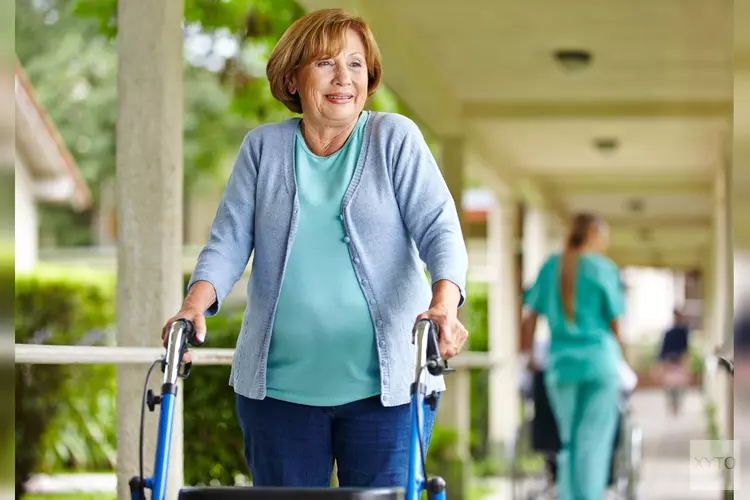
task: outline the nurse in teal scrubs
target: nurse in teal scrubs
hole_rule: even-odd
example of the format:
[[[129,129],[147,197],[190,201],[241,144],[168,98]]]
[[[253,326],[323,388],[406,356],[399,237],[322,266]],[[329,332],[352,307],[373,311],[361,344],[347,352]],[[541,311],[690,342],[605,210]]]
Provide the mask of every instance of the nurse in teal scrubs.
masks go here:
[[[624,312],[623,288],[616,265],[602,254],[609,242],[606,222],[597,215],[585,213],[574,218],[564,252],[549,257],[540,271],[536,281],[525,296],[526,314],[522,323],[522,351],[530,354],[537,318],[541,315],[547,318],[550,331],[550,347],[545,378],[545,385],[558,428],[562,447],[557,457],[558,473],[557,487],[559,500],[602,500],[606,491],[618,416],[619,380],[619,365],[622,359],[618,320]]]

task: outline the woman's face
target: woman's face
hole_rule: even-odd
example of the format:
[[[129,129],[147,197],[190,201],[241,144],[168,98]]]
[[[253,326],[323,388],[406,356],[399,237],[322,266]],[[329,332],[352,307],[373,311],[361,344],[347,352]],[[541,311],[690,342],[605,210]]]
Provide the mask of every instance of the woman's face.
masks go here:
[[[305,121],[327,125],[343,124],[356,120],[363,108],[368,96],[368,69],[366,65],[365,48],[359,35],[353,30],[349,29],[346,33],[342,53],[315,61],[300,69],[292,84],[299,92]]]

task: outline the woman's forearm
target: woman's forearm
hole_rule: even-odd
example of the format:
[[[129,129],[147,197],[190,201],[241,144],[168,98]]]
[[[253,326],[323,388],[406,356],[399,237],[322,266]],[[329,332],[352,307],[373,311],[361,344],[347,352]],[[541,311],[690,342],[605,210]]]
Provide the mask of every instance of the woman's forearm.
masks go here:
[[[460,302],[461,294],[459,287],[449,280],[439,280],[432,286],[433,293],[430,307],[443,306],[450,310],[456,310]]]
[[[194,283],[190,288],[188,294],[183,303],[183,309],[192,309],[204,312],[215,303],[217,296],[214,287],[209,281],[199,280]]]

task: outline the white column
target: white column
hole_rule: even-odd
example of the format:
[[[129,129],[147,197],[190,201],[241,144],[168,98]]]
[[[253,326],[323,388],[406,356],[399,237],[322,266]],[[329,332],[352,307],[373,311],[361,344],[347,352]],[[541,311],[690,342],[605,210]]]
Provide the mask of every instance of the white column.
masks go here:
[[[685,290],[686,282],[685,272],[676,270],[672,272],[673,285],[674,305],[675,308],[680,310],[684,309],[686,302]]]
[[[496,453],[502,450],[497,447],[509,443],[514,434],[519,421],[519,400],[516,380],[518,368],[517,361],[519,326],[519,291],[517,287],[516,247],[515,226],[517,221],[516,206],[510,197],[503,199],[496,193],[496,201],[489,214],[487,226],[490,267],[498,271],[489,284],[488,310],[489,324],[489,347],[492,355],[502,358],[502,366],[490,372],[489,387],[489,433],[490,446]]]
[[[448,136],[441,139],[441,153],[440,164],[441,170],[449,190],[455,202],[461,224],[464,229],[464,237],[466,234],[463,213],[462,199],[464,186],[465,164],[465,138],[458,136]]]
[[[31,271],[37,264],[39,241],[39,224],[38,211],[34,195],[34,186],[28,169],[19,157],[16,161],[15,176],[15,208],[14,212],[15,224],[15,271],[18,273]]]
[[[468,372],[464,369],[446,377],[447,391],[441,396],[441,404],[437,423],[455,429],[458,434],[457,452],[459,457],[464,460],[468,459],[470,455],[470,390]],[[466,239],[466,231],[463,214],[462,199],[464,183],[465,161],[465,141],[463,137],[457,136],[449,136],[441,138],[441,150],[439,162],[442,174],[454,200],[463,231]],[[458,313],[465,325],[469,307],[467,302]]]
[[[543,265],[550,253],[551,240],[550,225],[550,217],[548,213],[538,208],[530,207],[525,211],[523,227],[523,277],[524,290],[533,286]],[[534,338],[546,339],[550,335],[546,318],[540,316]]]
[[[707,252],[706,260],[701,267],[701,295],[702,299],[701,308],[701,337],[697,340],[700,344],[701,351],[707,355],[712,354],[715,347],[714,339],[715,303],[715,280],[714,276],[715,272],[715,251],[712,245]],[[712,373],[704,370],[703,374],[703,396],[709,399],[715,399],[714,379],[708,376]]]
[[[713,237],[712,284],[711,331],[708,336],[710,349],[714,349],[718,346],[723,346],[732,341],[733,307],[733,291],[732,287],[733,275],[733,254],[731,234],[730,194],[726,168],[720,168],[715,187]],[[722,436],[731,435],[733,427],[733,396],[730,382],[724,373],[719,372],[713,385],[713,397],[717,405],[717,415]]]
[[[181,269],[182,225],[182,119],[183,109],[182,50],[184,1],[127,0],[118,3],[118,89],[116,178],[118,229],[117,338],[119,346],[159,346],[161,329],[165,321],[178,311],[183,296]],[[138,474],[139,424],[143,387],[147,366],[121,367],[117,368],[117,427],[118,499],[129,500],[128,479]],[[167,495],[167,499],[176,499],[179,487],[183,482],[182,385],[178,391]],[[144,445],[144,475],[151,476],[153,467],[158,414],[147,412]],[[161,373],[157,368],[153,374],[151,387],[159,394]]]
[[[548,256],[549,246],[548,218],[546,212],[534,207],[529,207],[524,215],[523,232],[523,279],[524,287],[528,287],[533,284],[541,267]]]

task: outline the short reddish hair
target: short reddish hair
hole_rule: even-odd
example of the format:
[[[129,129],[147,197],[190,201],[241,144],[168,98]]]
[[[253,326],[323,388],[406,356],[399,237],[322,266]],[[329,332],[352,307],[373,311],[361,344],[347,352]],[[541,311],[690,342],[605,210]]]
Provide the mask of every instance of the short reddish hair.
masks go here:
[[[294,74],[302,67],[318,59],[339,54],[343,48],[346,31],[350,28],[360,35],[366,52],[365,57],[368,73],[368,97],[378,89],[382,76],[382,69],[380,51],[369,26],[361,17],[352,15],[341,9],[322,9],[310,13],[295,21],[285,32],[274,48],[269,58],[266,69],[272,95],[290,110],[297,113],[302,113],[299,93],[291,94],[288,87]]]

